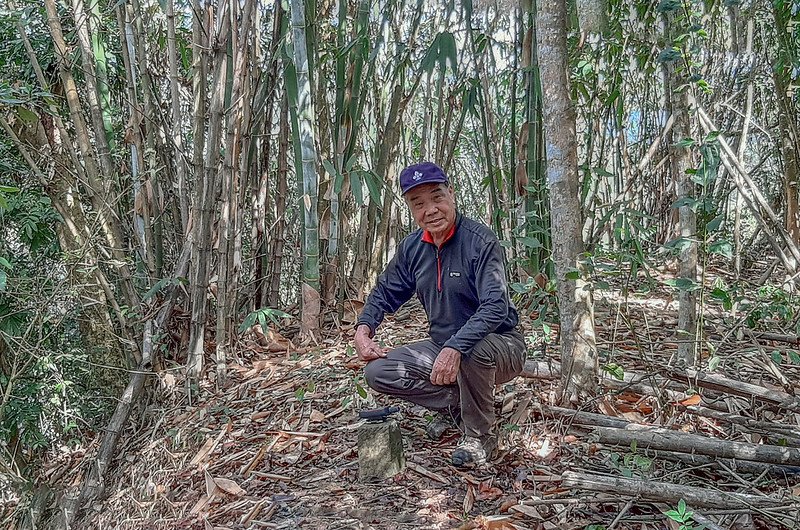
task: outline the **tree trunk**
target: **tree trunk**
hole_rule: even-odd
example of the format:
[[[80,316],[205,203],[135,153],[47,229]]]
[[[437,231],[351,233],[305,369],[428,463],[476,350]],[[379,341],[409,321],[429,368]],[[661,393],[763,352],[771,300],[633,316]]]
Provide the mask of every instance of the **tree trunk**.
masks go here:
[[[294,52],[293,57],[297,79],[297,87],[299,136],[302,160],[302,195],[300,202],[304,220],[304,232],[302,254],[303,260],[301,294],[302,305],[301,332],[304,340],[314,340],[319,328],[320,307],[319,235],[317,209],[317,192],[318,180],[316,166],[316,154],[313,121],[315,114],[310,88],[306,39],[305,4],[304,0],[291,0],[292,39]]]
[[[543,87],[543,112],[547,159],[547,179],[550,191],[550,199],[553,239],[553,254],[559,300],[561,349],[563,372],[562,378],[561,401],[574,403],[584,396],[593,395],[597,388],[598,357],[596,352],[591,291],[579,272],[583,267],[579,260],[583,249],[578,188],[576,131],[575,110],[571,101],[568,76],[567,31],[566,21],[567,11],[565,0],[539,2],[537,37],[540,73]]]
[[[75,189],[75,180],[70,174],[71,166],[66,147],[71,140],[52,126],[52,121],[46,118],[20,130],[21,140],[4,119],[0,118],[5,133],[17,147],[49,196],[62,221],[54,227],[68,265],[68,274],[82,304],[79,314],[78,323],[86,349],[93,364],[92,371],[97,390],[106,396],[118,396],[125,383],[125,372],[129,363],[119,341],[109,314],[109,307],[117,307],[109,282],[102,270],[86,216],[80,199],[80,192]],[[49,182],[23,143],[34,146],[34,152],[46,154],[53,176]],[[123,328],[128,328],[124,316],[120,322]]]

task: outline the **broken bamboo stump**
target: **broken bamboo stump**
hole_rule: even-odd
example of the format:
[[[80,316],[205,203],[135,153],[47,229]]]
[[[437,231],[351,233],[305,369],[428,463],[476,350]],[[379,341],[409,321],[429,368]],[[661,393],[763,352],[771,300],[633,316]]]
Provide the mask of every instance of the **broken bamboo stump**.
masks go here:
[[[698,507],[726,509],[747,508],[768,508],[782,505],[784,501],[772,497],[720,491],[666,482],[608,476],[584,471],[578,472],[568,471],[562,474],[562,486],[567,488],[601,492],[613,491],[629,497],[640,497],[647,500],[663,502],[674,504],[683,499],[689,506]]]

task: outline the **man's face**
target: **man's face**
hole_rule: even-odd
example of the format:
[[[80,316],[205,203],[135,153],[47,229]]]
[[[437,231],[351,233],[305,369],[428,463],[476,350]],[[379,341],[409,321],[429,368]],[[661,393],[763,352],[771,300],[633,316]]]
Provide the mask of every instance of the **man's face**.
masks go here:
[[[456,215],[455,196],[452,188],[445,184],[432,183],[419,185],[413,188],[405,195],[405,199],[418,226],[423,229],[428,231],[435,237],[444,237],[449,231],[455,222]]]

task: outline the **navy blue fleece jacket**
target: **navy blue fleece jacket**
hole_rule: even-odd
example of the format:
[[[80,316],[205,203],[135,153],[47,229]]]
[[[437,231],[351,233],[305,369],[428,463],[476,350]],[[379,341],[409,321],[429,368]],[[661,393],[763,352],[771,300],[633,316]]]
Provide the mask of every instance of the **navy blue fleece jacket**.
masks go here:
[[[438,249],[429,234],[419,228],[401,242],[394,257],[379,278],[376,286],[369,296],[358,320],[358,325],[365,324],[374,332],[387,313],[393,313],[416,293],[426,312],[430,326],[429,333],[432,340],[443,347],[452,347],[468,357],[476,344],[490,333],[501,333],[513,329],[518,323],[518,314],[508,296],[503,251],[495,234],[486,226],[458,214],[453,231]]]

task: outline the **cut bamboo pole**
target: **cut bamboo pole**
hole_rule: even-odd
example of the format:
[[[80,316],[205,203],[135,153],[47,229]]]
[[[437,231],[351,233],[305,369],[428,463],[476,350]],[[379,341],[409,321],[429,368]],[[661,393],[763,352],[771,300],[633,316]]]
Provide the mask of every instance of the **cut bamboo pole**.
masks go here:
[[[784,424],[756,420],[754,419],[735,414],[723,412],[700,406],[690,406],[685,408],[686,411],[692,414],[711,418],[742,426],[754,432],[761,432],[772,435],[785,437],[789,438],[793,437],[800,438],[800,430]]]
[[[800,449],[776,446],[744,443],[710,438],[700,435],[680,432],[661,428],[631,424],[624,428],[596,426],[591,428],[591,432],[601,443],[627,446],[635,442],[639,448],[696,454],[733,459],[739,459],[772,464],[800,466]]]
[[[628,426],[633,424],[627,420],[594,413],[541,404],[538,409],[543,416],[562,419],[568,423],[586,426],[601,426],[624,429]]]
[[[670,378],[699,387],[731,394],[739,396],[756,398],[765,401],[794,412],[800,412],[800,399],[784,392],[736,380],[720,375],[706,373],[694,370],[666,370],[665,372]]]
[[[758,508],[765,508],[779,506],[783,501],[770,497],[712,490],[706,487],[702,488],[666,482],[618,477],[611,477],[589,472],[578,472],[568,471],[563,474],[562,485],[567,488],[604,492],[614,491],[621,495],[674,504],[683,499],[689,506],[729,509],[753,507]]]

